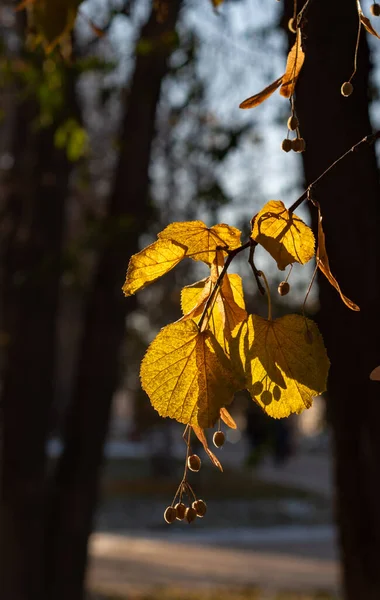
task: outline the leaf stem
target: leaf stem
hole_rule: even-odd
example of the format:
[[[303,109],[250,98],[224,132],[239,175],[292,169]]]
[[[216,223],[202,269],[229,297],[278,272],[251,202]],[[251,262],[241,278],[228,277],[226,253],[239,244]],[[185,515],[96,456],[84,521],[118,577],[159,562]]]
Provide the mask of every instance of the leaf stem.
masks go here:
[[[270,291],[269,285],[266,277],[263,271],[258,271],[258,275],[263,278],[268,298],[268,321],[272,321],[272,307]]]
[[[224,277],[232,261],[238,253],[250,247],[251,243],[251,239],[249,241],[235,249],[230,251],[228,251],[228,255],[225,263],[212,290],[210,296],[207,298],[198,326],[201,332],[202,330],[202,326],[204,322],[207,312],[213,301],[216,294],[222,283]]]
[[[320,175],[311,183],[303,193],[291,206],[288,210],[289,214],[290,213],[294,212],[305,200],[309,198],[312,188],[334,168],[344,159],[352,152],[354,152],[363,144],[367,144],[371,145],[378,139],[380,139],[380,131],[378,131],[373,133],[366,136],[343,154],[337,159]]]
[[[259,291],[262,295],[265,295],[265,289],[262,284],[260,280],[259,270],[256,267],[254,263],[254,253],[256,248],[258,244],[255,240],[251,239],[250,253],[249,256],[248,262],[250,265],[252,269]]]

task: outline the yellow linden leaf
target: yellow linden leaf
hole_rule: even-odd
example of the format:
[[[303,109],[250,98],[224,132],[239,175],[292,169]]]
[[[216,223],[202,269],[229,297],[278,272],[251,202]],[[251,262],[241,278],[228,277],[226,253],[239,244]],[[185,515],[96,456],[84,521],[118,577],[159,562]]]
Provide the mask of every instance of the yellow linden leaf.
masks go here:
[[[275,418],[287,417],[292,413],[299,413],[311,406],[313,397],[325,392],[329,366],[329,362],[321,335],[315,323],[299,315],[287,315],[276,320],[270,321],[255,315],[251,315],[241,328],[239,338],[240,359],[246,376],[246,385],[253,398],[267,414]]]
[[[312,230],[298,217],[287,210],[281,201],[272,200],[268,202],[256,216],[251,237],[265,248],[276,261],[279,269],[284,270],[287,265],[296,262],[303,264],[307,263],[314,255],[315,240]]]
[[[215,257],[216,249],[220,248],[224,250],[224,255],[226,255],[225,249],[235,249],[241,245],[241,232],[235,228],[225,224],[219,224],[209,228],[201,221],[191,221],[189,222],[176,222],[169,225],[161,232],[158,235],[159,239],[169,239],[183,245],[187,248],[186,255],[196,260],[201,260],[211,265]]]
[[[184,315],[183,319],[191,318],[196,320],[196,317],[200,317],[203,311],[205,303],[212,290],[212,282],[210,276],[183,288],[181,294],[181,307]]]
[[[161,416],[173,418],[182,423],[203,428],[212,427],[219,417],[220,409],[232,401],[234,392],[239,388],[229,361],[210,331],[200,332],[194,321],[189,320],[171,324],[163,328],[149,347],[142,362],[140,374],[142,386],[148,395],[152,405]]]
[[[186,255],[186,251],[184,247],[176,243],[169,240],[158,240],[138,253],[131,257],[128,267],[126,279],[123,289],[125,296],[131,295],[142,289],[147,285],[153,282],[176,266]]]
[[[354,311],[360,311],[359,307],[347,297],[343,294],[337,281],[331,272],[325,242],[325,237],[322,225],[322,218],[319,205],[318,206],[318,238],[317,259],[317,263],[318,267],[328,280],[333,287],[337,290],[340,295],[342,300],[346,305],[349,308]]]
[[[288,55],[286,69],[280,90],[280,94],[288,99],[294,94],[295,86],[305,58],[305,54],[302,48],[302,37],[300,28],[297,28],[296,35],[296,41]]]

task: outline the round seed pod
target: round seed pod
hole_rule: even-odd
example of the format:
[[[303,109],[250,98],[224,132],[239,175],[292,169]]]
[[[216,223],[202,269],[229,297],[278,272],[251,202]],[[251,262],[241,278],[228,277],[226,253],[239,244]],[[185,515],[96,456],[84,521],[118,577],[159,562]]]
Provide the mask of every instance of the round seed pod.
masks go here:
[[[304,139],[304,138],[300,137],[302,138],[298,138],[299,140],[299,144],[300,148],[299,152],[304,152],[306,148],[306,143]]]
[[[176,519],[178,520],[182,520],[185,518],[186,508],[185,504],[181,502],[175,505],[176,515]]]
[[[279,284],[278,288],[278,292],[280,296],[284,296],[288,294],[290,290],[290,286],[288,282],[284,281],[283,281]]]
[[[291,115],[288,120],[287,123],[288,129],[292,131],[295,131],[299,126],[299,121],[296,115]]]
[[[292,146],[292,150],[296,152],[302,152],[302,149],[303,145],[301,140],[304,138],[299,138],[297,137],[291,141]]]
[[[220,431],[216,431],[213,436],[213,441],[214,445],[218,448],[220,448],[224,445],[225,441],[225,436],[224,432]]]
[[[167,507],[164,513],[164,517],[165,521],[169,524],[173,523],[176,519],[177,515],[176,509],[174,507],[170,506],[168,507]]]
[[[196,518],[197,517],[197,513],[196,511],[193,507],[189,507],[187,508],[186,509],[185,518],[189,524],[190,523],[193,522]]]
[[[192,503],[192,508],[196,511],[196,515],[201,518],[204,517],[207,511],[207,508],[206,504],[203,500],[199,499]]]
[[[297,20],[293,18],[290,18],[288,22],[288,28],[292,33],[296,33],[297,25]]]
[[[201,460],[198,455],[194,454],[188,457],[188,467],[191,471],[196,472],[200,471],[201,465]]]
[[[353,91],[353,86],[351,82],[344,82],[341,87],[341,94],[345,97],[347,97],[351,95]]]
[[[370,7],[370,11],[373,16],[380,16],[380,5],[377,3],[373,3]]]
[[[282,141],[282,145],[281,146],[283,151],[288,152],[291,150],[292,146],[292,142],[291,140],[287,138]]]

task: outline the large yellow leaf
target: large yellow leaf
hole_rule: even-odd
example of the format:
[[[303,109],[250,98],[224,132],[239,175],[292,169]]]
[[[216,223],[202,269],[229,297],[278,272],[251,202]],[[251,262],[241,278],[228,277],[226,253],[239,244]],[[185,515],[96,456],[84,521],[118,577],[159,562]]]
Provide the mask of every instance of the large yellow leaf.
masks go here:
[[[132,256],[129,262],[125,284],[122,289],[126,296],[132,295],[165,274],[178,264],[186,256],[186,251],[184,247],[170,240],[158,240],[138,253]]]
[[[230,249],[231,250],[240,246],[241,232],[235,228],[225,224],[219,224],[209,228],[201,221],[191,221],[189,222],[176,222],[169,225],[161,232],[158,235],[159,239],[169,239],[183,245],[187,248],[186,255],[196,260],[201,260],[211,265],[215,257],[216,249],[220,248],[224,250],[224,255],[226,255],[225,250]]]
[[[276,80],[260,92],[248,98],[239,105],[239,108],[243,109],[247,109],[252,108],[257,106],[263,102],[273,94],[281,85],[283,80],[283,76],[282,76]]]
[[[332,286],[337,290],[340,295],[342,300],[351,310],[356,311],[360,311],[360,308],[353,302],[343,294],[337,281],[331,272],[325,242],[325,237],[322,225],[322,218],[319,206],[318,207],[318,245],[316,259],[317,257],[317,264],[322,273],[324,274]]]
[[[296,262],[303,264],[307,263],[314,255],[315,238],[312,231],[301,219],[294,214],[287,211],[283,203],[280,201],[273,200],[268,202],[258,214],[255,219],[252,234],[252,238],[266,249],[276,261],[279,269],[284,270],[287,265]]]
[[[219,417],[220,409],[231,402],[238,385],[229,361],[210,331],[200,332],[194,321],[190,320],[171,324],[161,330],[149,347],[142,361],[140,375],[143,388],[148,395],[153,406],[161,416],[173,418],[182,423],[198,426],[202,428],[212,427]]]
[[[275,418],[286,417],[292,413],[299,413],[311,406],[313,397],[325,392],[329,366],[329,362],[321,335],[315,323],[299,315],[287,315],[271,322],[256,315],[251,315],[241,328],[239,335],[239,349],[240,357],[234,356],[235,361],[240,359],[246,378],[246,385],[253,398],[267,414]]]
[[[286,69],[280,90],[280,94],[289,99],[294,93],[296,83],[300,72],[304,62],[305,56],[302,46],[302,37],[300,28],[297,28],[296,37],[296,41],[288,55]]]

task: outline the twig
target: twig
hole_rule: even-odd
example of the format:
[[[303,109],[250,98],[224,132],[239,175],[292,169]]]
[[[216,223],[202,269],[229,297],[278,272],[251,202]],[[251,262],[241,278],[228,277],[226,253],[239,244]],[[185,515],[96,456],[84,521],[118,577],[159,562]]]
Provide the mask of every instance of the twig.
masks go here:
[[[256,248],[258,244],[257,242],[251,239],[251,243],[249,257],[248,262],[250,265],[254,274],[259,291],[262,295],[265,295],[265,289],[262,284],[260,280],[260,277],[259,272],[254,263],[254,253]]]
[[[216,282],[209,297],[208,297],[198,325],[199,328],[202,332],[202,326],[208,310],[219,288],[228,269],[230,264],[237,254],[251,246],[251,240],[250,240],[234,250],[228,251],[228,255],[225,263],[221,272],[220,273]]]
[[[294,212],[309,196],[312,188],[339,163],[345,158],[352,152],[356,151],[361,145],[366,143],[370,145],[374,143],[378,139],[380,139],[380,131],[375,132],[366,136],[361,140],[353,146],[330,165],[324,172],[313,181],[303,193],[291,206],[288,210],[289,214],[290,213]]]

